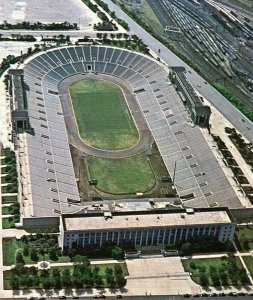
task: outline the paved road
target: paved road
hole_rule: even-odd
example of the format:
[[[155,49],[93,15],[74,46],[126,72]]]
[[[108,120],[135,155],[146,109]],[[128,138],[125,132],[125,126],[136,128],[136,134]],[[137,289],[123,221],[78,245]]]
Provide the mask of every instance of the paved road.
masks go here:
[[[144,119],[142,115],[137,102],[134,95],[131,91],[128,85],[118,78],[112,76],[99,74],[99,75],[90,74],[85,76],[81,75],[75,75],[67,78],[62,81],[59,85],[59,93],[62,105],[66,125],[70,143],[78,149],[88,155],[92,155],[97,157],[108,158],[120,158],[129,157],[134,155],[139,154],[149,149],[151,145],[152,140],[152,136]],[[100,79],[109,80],[114,83],[121,87],[125,96],[127,100],[127,103],[132,114],[138,130],[139,134],[139,139],[137,144],[130,148],[123,150],[111,151],[107,150],[103,150],[92,147],[85,143],[80,137],[77,126],[68,91],[68,87],[75,82],[82,79]]]
[[[217,108],[233,125],[235,127],[250,141],[253,142],[253,123],[250,121],[239,111],[224,97],[219,93],[209,84],[205,84],[203,78],[200,76],[192,69],[165,46],[154,38],[135,22],[118,7],[109,0],[104,0],[108,5],[111,10],[115,11],[117,16],[125,20],[129,24],[130,30],[129,34],[136,34],[149,46],[151,50],[165,62],[170,66],[183,66],[192,73],[185,74],[193,86],[209,103]],[[160,54],[158,53],[160,48]]]

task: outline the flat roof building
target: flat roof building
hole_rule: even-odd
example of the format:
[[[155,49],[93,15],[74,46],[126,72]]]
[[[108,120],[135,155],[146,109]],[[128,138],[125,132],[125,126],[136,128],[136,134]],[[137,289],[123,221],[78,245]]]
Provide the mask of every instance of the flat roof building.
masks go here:
[[[111,242],[118,244],[123,244],[131,241],[135,246],[162,246],[188,240],[194,237],[202,237],[206,236],[215,237],[221,241],[231,240],[234,237],[235,223],[232,216],[227,208],[206,208],[204,209],[188,209],[167,210],[115,212],[110,212],[104,213],[100,212],[94,213],[88,213],[81,215],[62,215],[62,221],[64,234],[62,244],[63,248],[83,248],[87,246],[94,245],[101,246],[106,243]]]

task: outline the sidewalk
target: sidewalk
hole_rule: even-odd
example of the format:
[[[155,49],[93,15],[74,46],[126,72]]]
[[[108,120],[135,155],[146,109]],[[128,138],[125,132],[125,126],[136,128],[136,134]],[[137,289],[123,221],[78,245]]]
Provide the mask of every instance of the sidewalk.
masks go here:
[[[92,265],[96,265],[113,264],[118,264],[125,263],[125,261],[121,261],[110,259],[108,260],[91,260],[90,263]],[[56,267],[73,266],[74,264],[74,262],[57,263],[58,262],[52,263],[50,261],[50,268],[52,267]],[[3,271],[6,271],[11,269],[15,267],[15,265],[11,265],[9,266],[3,266]],[[35,266],[36,268],[38,265],[38,263],[34,263],[36,264],[28,264],[24,266],[29,267]]]

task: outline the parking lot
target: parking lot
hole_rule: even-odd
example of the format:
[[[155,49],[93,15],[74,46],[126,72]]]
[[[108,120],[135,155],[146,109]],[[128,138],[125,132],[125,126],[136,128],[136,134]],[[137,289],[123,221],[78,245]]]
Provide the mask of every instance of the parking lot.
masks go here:
[[[38,1],[34,2],[33,0],[25,0],[21,1],[11,0],[6,1],[4,0],[0,0],[0,22],[6,21],[14,24],[18,22],[27,21],[32,23],[38,21],[43,23],[46,22],[50,23],[57,22],[55,23],[67,21],[71,23],[80,23],[77,25],[81,25],[81,28],[89,26],[89,24],[94,24],[99,20],[94,13],[85,6],[81,1],[77,0],[69,0],[67,6],[65,0],[57,0],[53,1],[49,0]]]

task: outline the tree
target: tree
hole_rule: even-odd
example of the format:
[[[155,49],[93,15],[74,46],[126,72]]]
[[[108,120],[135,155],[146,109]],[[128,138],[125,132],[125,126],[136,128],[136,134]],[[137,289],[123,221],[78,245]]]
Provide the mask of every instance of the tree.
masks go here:
[[[71,278],[69,269],[65,269],[62,273],[62,284],[64,287],[68,287],[71,286]]]
[[[192,247],[190,243],[189,242],[185,242],[181,247],[181,252],[182,250],[183,255],[190,254],[192,251]]]
[[[102,39],[103,35],[102,33],[97,33],[96,35],[98,39]]]
[[[81,273],[81,272],[74,270],[73,275],[72,273],[72,278],[73,286],[75,286],[77,288],[82,288],[83,286],[83,277]]]
[[[20,284],[19,279],[19,277],[15,275],[11,275],[9,281],[9,283],[13,290],[14,289],[19,289]]]
[[[107,281],[108,286],[112,287],[115,286],[115,282],[114,278],[113,269],[108,267],[107,267],[105,271],[106,283]]]
[[[43,277],[42,279],[41,277],[41,282],[44,289],[49,289],[50,288],[52,284],[51,279],[50,277]]]
[[[121,39],[122,37],[122,33],[117,33],[116,35],[117,39]]]
[[[57,251],[54,247],[53,250],[52,248],[49,252],[49,257],[50,259],[55,261],[58,260]]]
[[[99,269],[96,265],[93,269],[93,280],[95,285],[98,286],[102,285],[103,284],[102,279],[99,273]]]
[[[189,264],[191,269],[196,270],[197,267],[196,266],[195,262],[191,261],[190,264]]]
[[[119,276],[123,275],[123,270],[120,264],[115,264],[114,267],[114,273],[116,277]]]
[[[39,258],[38,256],[38,252],[34,247],[32,248],[31,248],[30,252],[30,256],[31,260],[37,262]]]
[[[23,255],[25,256],[29,256],[29,247],[26,243],[23,248]]]
[[[242,285],[245,285],[250,283],[249,278],[247,274],[245,269],[242,269],[238,270],[238,273],[239,279]]]
[[[123,249],[117,246],[114,246],[111,251],[111,254],[113,258],[119,260],[119,259],[123,259],[124,257],[124,251],[122,250]]]
[[[20,251],[19,250],[16,254],[16,263],[21,264],[25,264],[24,258],[22,252]]]
[[[93,274],[91,268],[85,268],[82,273],[82,275],[83,283],[89,286],[92,286],[94,282],[93,281]]]
[[[220,279],[223,286],[227,286],[228,284],[228,276],[226,272],[221,272],[220,274],[219,272]]]
[[[52,272],[52,276],[53,284],[55,288],[61,288],[61,274],[59,270],[57,269],[53,269]]]
[[[218,286],[220,285],[220,281],[219,276],[217,270],[214,266],[210,266],[210,273],[211,279],[212,281],[214,286]]]
[[[89,259],[85,256],[80,255],[76,255],[74,258],[74,269],[76,270],[80,270],[81,273],[85,272],[85,270],[89,267],[90,263]]]
[[[126,279],[125,279],[123,270],[121,266],[122,265],[116,264],[114,266],[114,272],[117,285],[120,286],[120,287],[125,285],[126,283]]]
[[[227,260],[227,268],[229,273],[234,274],[237,272],[238,268],[235,257],[231,256],[232,257],[228,257]]]
[[[22,254],[21,251],[18,251],[16,254],[16,263],[25,264],[25,262]]]
[[[200,284],[204,286],[208,285],[209,283],[209,281],[207,275],[205,273],[201,272],[199,276]]]
[[[33,279],[34,287],[38,288],[40,285],[40,277],[38,276],[34,276]]]
[[[25,273],[25,275],[21,275],[19,278],[20,284],[22,287],[29,287],[29,283],[30,285],[28,277]]]

